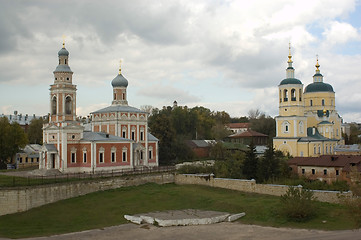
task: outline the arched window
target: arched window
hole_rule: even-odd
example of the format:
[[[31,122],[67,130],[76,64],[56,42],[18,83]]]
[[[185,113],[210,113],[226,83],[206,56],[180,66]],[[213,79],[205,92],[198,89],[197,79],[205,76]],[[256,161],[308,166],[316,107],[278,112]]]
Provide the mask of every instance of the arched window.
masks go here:
[[[322,99],[322,106],[325,106],[325,101],[326,100]]]
[[[285,102],[288,101],[288,91],[286,88],[284,91],[284,100]]]
[[[70,96],[67,96],[65,100],[65,114],[72,114],[72,101]]]
[[[295,94],[296,90],[294,89],[292,89],[291,92],[291,101],[296,101],[296,92]]]
[[[65,58],[65,64],[67,64],[67,60]]]
[[[280,103],[282,102],[282,91],[280,89],[279,93]]]
[[[310,100],[310,106],[313,106],[313,102],[314,101]]]
[[[116,93],[114,93],[113,101],[114,100],[116,100]]]
[[[55,96],[52,98],[51,110],[52,114],[56,114],[57,112],[57,100]]]
[[[302,91],[303,90],[299,89],[299,101],[302,101]]]

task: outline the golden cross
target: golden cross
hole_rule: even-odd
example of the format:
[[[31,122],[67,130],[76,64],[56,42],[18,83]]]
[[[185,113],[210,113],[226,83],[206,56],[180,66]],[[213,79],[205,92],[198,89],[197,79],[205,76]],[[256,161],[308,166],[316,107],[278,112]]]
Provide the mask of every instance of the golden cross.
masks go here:
[[[120,60],[119,63],[119,74],[121,74],[121,68],[122,60]]]
[[[65,48],[65,39],[66,37],[63,33],[62,37],[63,41],[63,48]]]

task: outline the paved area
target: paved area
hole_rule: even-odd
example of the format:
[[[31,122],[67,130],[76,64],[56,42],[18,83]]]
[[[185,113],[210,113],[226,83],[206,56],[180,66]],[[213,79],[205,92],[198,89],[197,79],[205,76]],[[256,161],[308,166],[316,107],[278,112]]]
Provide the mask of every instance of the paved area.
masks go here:
[[[134,240],[139,239],[147,239],[151,240],[160,239],[165,240],[169,239],[176,240],[197,240],[201,239],[214,240],[218,239],[237,240],[288,240],[292,239],[297,240],[344,240],[348,239],[357,240],[361,239],[361,230],[333,231],[305,230],[301,229],[275,228],[241,224],[237,222],[223,222],[217,224],[192,226],[160,227],[145,224],[141,225],[131,224],[126,224],[107,228],[54,236],[37,238],[31,238],[26,240],[107,240],[130,239]]]

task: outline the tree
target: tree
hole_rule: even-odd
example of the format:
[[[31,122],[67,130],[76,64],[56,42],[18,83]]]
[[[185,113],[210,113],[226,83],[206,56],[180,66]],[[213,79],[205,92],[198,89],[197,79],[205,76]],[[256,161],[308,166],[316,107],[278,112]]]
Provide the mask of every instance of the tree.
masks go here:
[[[314,205],[315,198],[312,191],[301,188],[289,187],[286,193],[280,197],[281,203],[281,212],[284,216],[290,220],[295,221],[304,221],[309,219],[315,215],[315,203]]]
[[[258,158],[257,158],[256,154],[256,150],[255,146],[253,142],[251,142],[249,146],[248,150],[246,153],[245,159],[243,165],[243,169],[242,169],[244,177],[248,179],[256,179],[257,177]]]
[[[29,143],[36,144],[42,144],[43,140],[43,135],[42,131],[43,123],[44,123],[43,118],[37,118],[39,119],[34,118],[31,122],[29,126],[27,134],[28,134],[28,139]]]
[[[6,168],[6,164],[7,164],[9,159],[10,159],[23,147],[27,144],[27,137],[23,130],[17,122],[10,124],[7,118],[6,117],[2,117],[1,119],[0,117],[0,168]]]
[[[278,177],[280,174],[280,160],[276,155],[272,144],[269,144],[268,147],[260,161],[259,167],[258,170],[258,177],[257,181],[264,182],[272,178]]]

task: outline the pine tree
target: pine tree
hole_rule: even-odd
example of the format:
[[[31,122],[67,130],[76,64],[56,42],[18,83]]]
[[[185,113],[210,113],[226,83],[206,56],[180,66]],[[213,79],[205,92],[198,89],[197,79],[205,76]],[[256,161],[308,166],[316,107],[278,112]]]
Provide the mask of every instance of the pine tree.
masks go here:
[[[247,153],[246,151],[246,156],[243,165],[243,174],[245,178],[250,179],[256,179],[257,177],[258,158],[256,155],[256,149],[254,144],[253,141],[252,141],[249,146]]]

